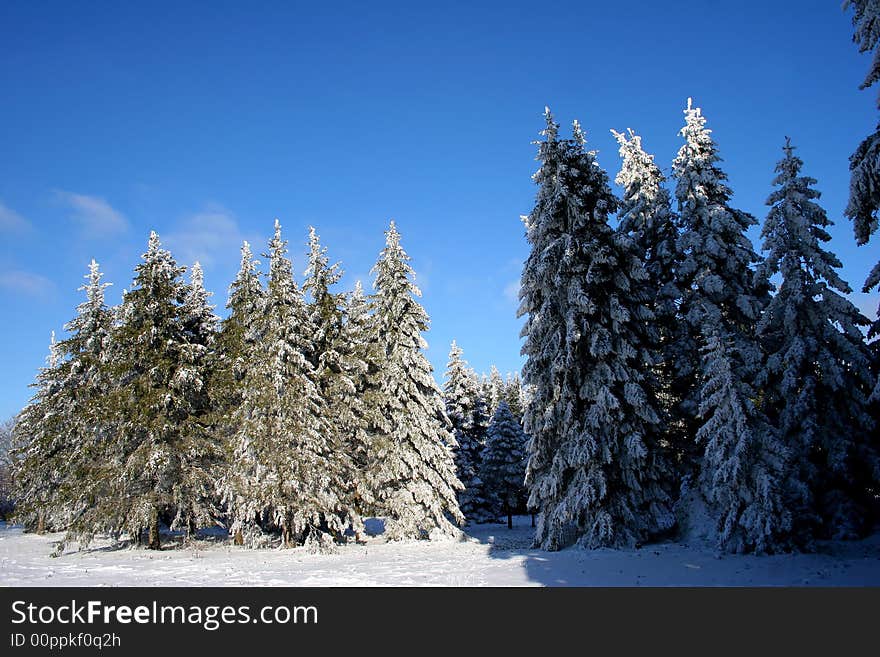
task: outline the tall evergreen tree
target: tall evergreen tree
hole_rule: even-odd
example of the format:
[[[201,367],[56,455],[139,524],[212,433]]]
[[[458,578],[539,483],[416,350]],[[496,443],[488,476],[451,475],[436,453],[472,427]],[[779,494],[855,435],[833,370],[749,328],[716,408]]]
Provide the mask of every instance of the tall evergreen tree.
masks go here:
[[[702,423],[696,434],[697,441],[704,448],[703,465],[700,472],[700,487],[716,521],[716,540],[719,549],[731,552],[772,552],[787,549],[792,515],[786,505],[785,492],[788,467],[788,452],[779,440],[778,434],[754,403],[757,393],[749,383],[757,374],[748,354],[744,359],[736,347],[737,341],[726,339],[720,331],[720,319],[718,313],[706,316],[708,337],[703,348],[703,367],[699,416]]]
[[[17,481],[20,485],[18,511],[20,521],[30,527],[63,529],[92,504],[93,497],[104,493],[101,472],[105,464],[101,448],[111,437],[108,424],[101,410],[101,403],[111,385],[104,362],[110,339],[112,312],[105,304],[105,289],[110,285],[100,282],[103,276],[97,263],[92,259],[86,278],[88,282],[80,290],[85,292],[86,300],[77,307],[77,315],[64,326],[69,337],[57,344],[53,338],[48,366],[38,376],[38,392],[34,400],[22,413],[16,426],[16,444],[25,450],[18,455]]]
[[[848,205],[844,213],[852,221],[856,240],[859,245],[867,244],[870,238],[879,229],[878,210],[880,206],[880,123],[878,128],[862,141],[850,158],[851,179]],[[874,85],[880,78],[880,51],[876,48],[880,40],[880,5],[874,0],[846,0],[843,4],[844,11],[851,6],[854,10],[852,21],[854,29],[853,40],[858,46],[860,52],[874,52],[869,71],[860,88],[865,89]],[[880,404],[880,306],[868,333],[869,339],[874,339],[873,346],[876,376],[872,398],[875,404],[875,420],[880,421],[876,411]],[[880,260],[867,275],[862,291],[866,293],[880,286]],[[877,101],[880,108],[880,95]]]
[[[333,450],[345,455],[339,464],[350,470],[339,479],[345,486],[344,493],[350,505],[366,508],[371,504],[370,490],[363,472],[354,466],[366,463],[368,449],[368,433],[371,421],[369,399],[359,395],[358,382],[366,375],[369,366],[362,356],[362,350],[354,343],[353,324],[347,320],[348,301],[344,293],[331,291],[343,275],[338,264],[330,265],[326,253],[314,228],[310,226],[308,266],[303,289],[311,296],[310,321],[313,328],[313,361],[319,393],[324,401],[327,415],[333,430]]]
[[[645,344],[645,324],[648,320],[646,272],[630,240],[618,234],[608,225],[608,214],[618,206],[593,152],[586,151],[584,135],[575,121],[573,139],[559,140],[558,127],[548,109],[537,156],[541,166],[533,178],[539,187],[535,208],[525,221],[531,251],[522,274],[520,315],[526,315],[523,352],[527,357],[522,376],[534,392],[525,412],[525,431],[532,435],[526,479],[530,494],[529,506],[539,510],[535,544],[546,549],[558,549],[572,537],[585,547],[633,545],[672,525],[668,496],[661,487],[663,475],[656,443],[659,423],[650,377],[645,376],[645,364],[655,361]]]
[[[94,532],[118,533],[125,531],[138,540],[143,529],[149,529],[148,544],[153,550],[160,547],[159,521],[167,517],[171,528],[190,529],[212,523],[217,514],[213,499],[213,467],[220,453],[209,427],[204,362],[206,347],[196,341],[190,327],[187,300],[189,288],[181,277],[186,268],[178,266],[169,252],[162,248],[156,232],[152,232],[142,261],[137,267],[132,289],[124,294],[106,361],[106,370],[115,383],[104,399],[103,412],[114,435],[102,444],[101,476],[90,477],[103,482],[103,494],[93,496],[92,503],[71,527],[70,537],[87,541]]]
[[[265,294],[257,267],[260,263],[254,259],[249,243],[244,240],[241,250],[240,268],[230,287],[226,307],[229,311],[228,316],[222,321],[219,333],[216,338],[215,357],[214,393],[223,421],[227,422],[232,413],[241,401],[241,386],[248,364],[246,357],[248,346],[258,340],[259,336],[256,332],[258,319],[262,316]]]
[[[378,513],[374,484],[381,465],[373,460],[373,441],[381,438],[385,424],[382,400],[384,393],[380,374],[384,355],[384,350],[378,339],[378,330],[370,309],[371,303],[358,280],[348,302],[348,309],[345,328],[354,357],[364,364],[364,368],[354,373],[354,394],[360,401],[366,429],[365,440],[365,452],[354,451],[353,456],[355,465],[360,474],[360,481],[365,482],[366,489],[358,505],[358,509],[362,515]]]
[[[614,181],[623,188],[623,196],[618,213],[620,220],[619,230],[633,240],[636,249],[643,261],[651,284],[653,296],[650,305],[653,315],[649,327],[658,347],[659,358],[655,371],[659,383],[658,400],[667,425],[666,436],[680,460],[691,449],[693,436],[685,434],[685,425],[676,415],[679,400],[675,396],[672,384],[675,355],[671,352],[678,325],[677,302],[681,295],[676,278],[677,242],[678,238],[677,219],[671,207],[670,194],[664,186],[665,178],[651,156],[643,150],[640,137],[630,130],[627,135],[611,130],[620,145],[621,168]]]
[[[13,496],[16,501],[15,521],[27,528],[41,533],[48,530],[55,531],[63,528],[69,515],[68,510],[62,503],[58,492],[69,474],[67,464],[74,447],[66,430],[71,414],[65,397],[62,355],[53,330],[51,337],[49,354],[46,359],[46,366],[40,369],[32,386],[36,391],[29,403],[18,416],[11,442],[14,447],[12,453]]]
[[[768,355],[760,387],[764,391],[768,409],[781,432],[782,442],[791,450],[801,493],[797,516],[801,531],[811,535],[853,536],[864,529],[872,479],[880,482],[880,462],[868,441],[874,429],[866,401],[874,384],[861,329],[870,323],[845,296],[852,291],[838,273],[842,262],[822,246],[831,239],[827,229],[833,224],[817,201],[821,194],[813,188],[817,180],[800,174],[803,163],[786,137],[783,159],[776,165],[775,189],[766,203],[771,207],[762,231],[767,258],[762,265],[762,275],[768,278],[781,273],[781,281],[757,328]]]
[[[324,545],[331,536],[340,537],[349,526],[359,530],[359,518],[347,499],[345,478],[351,472],[347,454],[334,450],[333,433],[319,389],[312,361],[314,354],[314,332],[302,294],[293,278],[291,263],[287,256],[287,242],[281,238],[281,225],[276,219],[274,235],[269,244],[269,279],[263,311],[254,330],[260,339],[248,343],[246,358],[248,363],[242,383],[242,402],[233,414],[234,446],[231,465],[220,487],[228,510],[232,531],[250,534],[258,527],[279,529],[285,546],[306,543]]]
[[[486,442],[482,455],[482,466],[480,471],[485,483],[486,494],[491,500],[494,511],[499,515],[506,515],[508,527],[512,529],[512,515],[518,509],[524,490],[525,464],[525,435],[518,421],[514,416],[506,402],[502,400],[493,416],[488,429]]]
[[[483,426],[484,407],[480,390],[473,372],[463,358],[463,352],[454,340],[451,345],[443,389],[446,413],[451,423],[457,444],[455,451],[456,474],[464,487],[458,494],[459,506],[466,519],[479,522],[487,519],[488,507],[483,491],[483,483],[480,478],[480,456],[485,438],[485,426]]]
[[[752,266],[761,261],[745,231],[757,222],[751,215],[730,206],[732,191],[726,184],[727,176],[720,167],[721,158],[701,110],[693,107],[688,98],[685,127],[679,132],[685,141],[673,163],[681,231],[677,244],[676,285],[681,295],[678,328],[667,352],[667,361],[673,364],[672,398],[681,400],[677,412],[685,436],[694,436],[698,423],[700,359],[699,352],[706,325],[718,315],[722,334],[735,342],[735,351],[751,362],[760,362],[761,354],[754,336],[756,323],[769,296],[769,283],[757,278]],[[685,473],[697,469],[700,454],[695,450],[684,454]]]
[[[236,437],[241,416],[236,413],[243,400],[243,384],[251,367],[257,364],[249,359],[261,337],[258,331],[265,302],[265,293],[257,266],[261,263],[254,259],[249,243],[244,240],[241,250],[240,268],[229,288],[226,306],[230,313],[222,321],[215,341],[214,354],[214,370],[211,382],[211,391],[215,412],[214,422],[216,434],[223,447],[224,457],[218,477],[218,494],[224,499],[228,492],[226,485],[230,477],[230,470],[238,467],[235,461]],[[252,539],[256,529],[254,525],[239,523],[233,532],[235,544],[244,544],[246,528]]]
[[[415,298],[421,294],[412,281],[413,271],[408,263],[409,257],[400,245],[400,235],[392,221],[386,236],[386,245],[373,269],[375,276],[372,303],[376,334],[382,357],[376,374],[380,396],[381,425],[376,427],[372,445],[372,487],[377,499],[377,509],[387,520],[386,532],[391,539],[428,537],[437,534],[456,534],[453,522],[460,523],[464,521],[455,495],[463,486],[455,475],[453,450],[457,445],[444,409],[442,396],[432,375],[432,369],[422,350],[427,346],[421,332],[428,330],[429,318]]]

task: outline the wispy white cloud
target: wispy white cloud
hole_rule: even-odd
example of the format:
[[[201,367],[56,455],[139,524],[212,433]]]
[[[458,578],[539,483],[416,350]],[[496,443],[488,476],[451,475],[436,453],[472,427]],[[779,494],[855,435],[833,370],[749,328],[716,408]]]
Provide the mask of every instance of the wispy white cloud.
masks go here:
[[[516,305],[519,303],[520,281],[521,280],[517,279],[509,282],[503,289],[503,295],[506,300],[512,304]]]
[[[243,233],[234,214],[222,206],[209,204],[203,211],[185,217],[168,233],[161,236],[165,246],[172,251],[177,261],[188,266],[197,261],[207,268],[218,263],[238,263],[237,255],[243,240],[248,239]]]
[[[60,190],[55,191],[56,198],[72,210],[71,218],[79,223],[89,237],[100,237],[122,233],[128,229],[128,221],[124,215],[109,204],[104,198]]]
[[[24,217],[1,202],[0,203],[0,232],[20,233],[25,232],[31,229],[31,224]]]
[[[8,271],[0,272],[0,289],[19,295],[34,298],[44,298],[50,295],[54,291],[55,287],[54,283],[49,279],[41,275],[21,270],[10,270]]]

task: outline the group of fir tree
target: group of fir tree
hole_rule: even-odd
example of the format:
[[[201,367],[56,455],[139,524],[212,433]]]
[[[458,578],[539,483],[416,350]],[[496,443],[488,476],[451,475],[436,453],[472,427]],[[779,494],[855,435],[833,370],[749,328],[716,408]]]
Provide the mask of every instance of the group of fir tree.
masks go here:
[[[880,472],[876,428],[869,401],[879,367],[862,330],[870,323],[845,296],[851,291],[838,272],[842,263],[825,247],[831,222],[817,201],[819,193],[786,138],[762,234],[765,259],[756,252],[747,234],[756,218],[734,207],[717,148],[701,112],[688,101],[682,148],[672,163],[675,209],[663,175],[634,132],[614,134],[620,144],[622,199],[616,197],[576,121],[570,139],[562,139],[549,109],[538,150],[537,197],[533,211],[524,219],[531,252],[523,268],[519,314],[525,316],[523,381],[532,392],[523,419],[530,438],[526,479],[530,506],[540,511],[535,545],[552,550],[574,542],[590,547],[639,545],[675,530],[686,531],[702,509],[713,520],[710,533],[720,551],[770,552],[810,546],[815,539],[862,536],[870,528]],[[612,228],[608,219],[616,210],[619,224]],[[771,279],[780,281],[771,295]]]
[[[459,493],[459,507],[468,522],[489,522],[505,515],[509,529],[513,527],[512,516],[524,510],[524,492],[525,454],[527,438],[520,423],[524,392],[518,375],[510,375],[505,382],[493,364],[489,377],[482,381],[464,359],[462,349],[453,341],[449,356],[443,389],[447,415],[451,421],[457,444],[455,458],[458,475],[464,487]]]
[[[462,486],[456,476],[453,451],[458,447],[424,351],[428,317],[418,302],[413,272],[393,221],[375,269],[374,294],[337,292],[341,271],[328,258],[314,230],[310,230],[308,267],[302,287],[297,284],[278,221],[268,247],[268,274],[264,278],[247,242],[241,248],[241,267],[229,290],[228,315],[222,322],[214,313],[198,262],[190,271],[190,282],[154,232],[119,307],[107,307],[98,264],[91,263],[83,302],[60,343],[53,340],[47,366],[38,373],[35,396],[18,417],[14,430],[13,475],[17,520],[33,530],[67,531],[60,549],[72,540],[86,545],[95,534],[125,535],[154,549],[161,546],[161,526],[191,535],[200,528],[223,523],[238,543],[258,544],[273,532],[287,545],[325,545],[363,535],[365,516],[383,517],[390,540],[455,534],[462,519],[456,496]]]

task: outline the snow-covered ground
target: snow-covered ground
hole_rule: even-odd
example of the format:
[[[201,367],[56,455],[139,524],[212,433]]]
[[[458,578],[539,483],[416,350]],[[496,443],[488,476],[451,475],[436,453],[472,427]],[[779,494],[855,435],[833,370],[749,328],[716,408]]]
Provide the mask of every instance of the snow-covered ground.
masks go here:
[[[86,551],[69,551],[56,558],[50,556],[60,535],[33,535],[0,523],[0,586],[483,586],[761,586],[765,585],[880,586],[880,533],[860,542],[827,543],[818,553],[768,556],[716,556],[711,549],[677,543],[653,544],[637,550],[604,550],[588,551],[572,548],[553,553],[529,549],[531,533],[528,518],[518,518],[514,530],[495,524],[475,525],[460,541],[388,543],[379,536],[370,538],[365,545],[345,545],[332,554],[314,554],[302,549],[248,549],[231,545],[226,540],[199,541],[193,546],[172,545],[159,552],[126,547],[118,548],[105,541],[97,541]]]

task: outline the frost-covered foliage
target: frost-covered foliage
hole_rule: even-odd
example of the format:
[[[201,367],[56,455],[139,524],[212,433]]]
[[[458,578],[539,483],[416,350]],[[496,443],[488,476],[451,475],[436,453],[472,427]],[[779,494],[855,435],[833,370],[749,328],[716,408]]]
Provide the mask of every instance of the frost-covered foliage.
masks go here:
[[[643,260],[651,285],[653,297],[649,305],[653,315],[648,327],[658,348],[658,360],[654,370],[659,383],[658,400],[666,425],[666,437],[681,458],[683,453],[689,452],[693,437],[686,434],[684,425],[676,416],[678,401],[672,386],[675,354],[671,350],[678,326],[677,301],[682,296],[677,284],[675,271],[678,254],[677,243],[678,237],[677,218],[672,210],[670,192],[664,187],[665,178],[651,155],[643,150],[640,136],[629,130],[628,135],[611,130],[620,145],[621,168],[614,181],[624,189],[618,212],[620,220],[619,230],[631,238],[638,253]]]
[[[353,467],[349,455],[335,448],[334,432],[326,412],[326,404],[320,393],[313,361],[315,354],[314,329],[302,293],[293,278],[291,263],[287,256],[287,242],[281,238],[281,225],[276,219],[274,236],[269,243],[269,269],[268,286],[261,312],[253,330],[259,339],[245,342],[247,367],[241,382],[242,401],[233,414],[232,460],[220,485],[233,532],[251,536],[257,527],[279,529],[285,545],[317,542],[323,545],[328,534],[339,538],[348,527],[360,528],[359,517],[350,504],[349,488]]]
[[[717,548],[730,552],[774,552],[786,549],[792,520],[790,510],[786,507],[787,465],[788,452],[779,440],[778,434],[755,404],[756,392],[751,383],[757,373],[749,353],[743,354],[736,348],[736,341],[727,339],[720,333],[718,316],[707,319],[707,338],[703,349],[703,370],[701,380],[699,418],[702,423],[696,434],[697,441],[704,450],[699,480],[701,491],[716,521]]]
[[[869,443],[875,429],[869,413],[867,399],[874,383],[861,329],[870,323],[846,297],[852,290],[837,272],[842,262],[822,246],[831,239],[827,229],[833,224],[817,201],[821,194],[813,188],[817,180],[800,174],[803,164],[786,138],[783,159],[776,165],[775,189],[766,202],[771,207],[762,231],[767,256],[762,266],[762,276],[781,275],[781,281],[757,328],[768,356],[760,386],[765,395],[767,411],[781,432],[781,439],[792,453],[794,473],[800,485],[797,506],[797,530],[806,537],[853,536],[864,530],[871,482],[880,480],[880,464]]]
[[[228,414],[241,402],[240,385],[247,367],[246,354],[246,344],[256,342],[259,337],[256,332],[257,320],[261,317],[265,300],[265,294],[257,267],[261,263],[254,259],[249,243],[245,241],[241,248],[240,268],[230,287],[226,307],[229,311],[228,316],[222,321],[221,329],[217,338],[215,361],[216,398],[221,407],[221,414]]]
[[[400,245],[400,235],[393,221],[386,233],[386,245],[372,271],[375,275],[372,299],[373,319],[380,352],[375,377],[381,421],[375,428],[371,448],[371,486],[375,496],[377,512],[386,518],[386,532],[390,539],[423,538],[435,535],[453,535],[458,532],[452,522],[461,524],[464,520],[455,493],[463,487],[455,474],[453,451],[457,445],[445,412],[442,395],[432,375],[432,368],[422,351],[427,345],[421,333],[428,330],[429,318],[415,298],[421,294],[412,281],[413,271],[408,263],[409,257]]]
[[[685,141],[673,162],[673,172],[681,231],[677,244],[676,285],[681,295],[677,328],[666,354],[667,361],[672,363],[672,396],[680,402],[676,414],[686,436],[693,436],[697,425],[700,361],[699,351],[707,323],[720,316],[722,334],[734,341],[736,351],[749,361],[760,361],[760,352],[754,337],[755,325],[769,296],[769,283],[756,277],[753,267],[760,259],[746,231],[757,222],[753,216],[730,206],[732,191],[726,184],[727,176],[719,165],[721,159],[704,116],[688,99],[685,127],[679,132]],[[684,451],[685,473],[694,470],[698,454]]]
[[[70,473],[67,466],[69,457],[77,447],[66,429],[72,414],[65,393],[61,351],[53,331],[45,367],[40,369],[32,386],[36,391],[29,403],[18,416],[11,442],[15,447],[12,453],[13,496],[16,500],[16,521],[32,531],[57,531],[65,526],[69,511],[58,493],[60,487],[67,484]]]
[[[104,355],[107,372],[114,383],[101,404],[101,412],[111,421],[107,440],[99,441],[100,455],[87,477],[90,482],[101,482],[101,490],[90,490],[90,503],[71,524],[69,539],[88,540],[94,532],[127,533],[138,540],[143,529],[149,529],[149,547],[160,547],[159,524],[166,519],[172,529],[192,530],[212,523],[216,517],[213,469],[220,457],[219,445],[208,427],[210,407],[207,388],[208,350],[201,337],[195,335],[192,322],[196,312],[192,290],[181,278],[186,268],[179,267],[153,231],[130,290],[125,293],[110,340],[110,348]],[[210,313],[206,306],[197,312]]]
[[[507,376],[504,385],[502,398],[507,404],[511,412],[520,424],[521,423],[526,401],[525,391],[519,373],[515,372]]]
[[[492,364],[488,377],[484,375],[481,382],[482,394],[486,404],[488,415],[493,415],[499,403],[504,398],[505,390],[505,382],[496,366]]]
[[[378,331],[370,310],[370,302],[358,279],[347,303],[347,314],[345,328],[353,358],[362,363],[364,367],[353,372],[351,376],[355,391],[354,395],[360,402],[360,407],[365,425],[365,445],[356,445],[353,456],[358,473],[358,481],[364,482],[363,498],[359,501],[357,507],[362,516],[377,513],[374,485],[374,474],[379,465],[372,460],[372,445],[375,435],[381,434],[381,427],[385,426],[381,403],[383,388],[380,374],[384,353],[378,339]],[[366,451],[360,452],[362,446]]]
[[[0,519],[6,520],[11,514],[14,508],[12,484],[12,465],[13,433],[16,421],[15,417],[8,419],[0,424]]]
[[[482,452],[482,466],[480,472],[485,484],[485,492],[492,505],[492,509],[496,517],[503,515],[507,516],[508,527],[512,527],[512,514],[519,509],[525,492],[524,483],[526,461],[525,450],[526,437],[519,422],[515,417],[506,402],[502,399],[491,420],[488,428],[486,442]]]
[[[210,305],[210,298],[212,294],[205,289],[203,271],[200,262],[196,261],[190,271],[190,283],[184,299],[182,312],[184,325],[194,343],[199,344],[210,350],[213,346],[218,328],[219,319],[213,312],[214,306]]]
[[[312,365],[315,369],[318,391],[324,402],[327,416],[332,428],[331,450],[346,455],[347,478],[341,478],[338,483],[345,487],[342,492],[352,508],[369,508],[372,504],[371,493],[363,469],[368,457],[369,430],[372,422],[368,396],[363,396],[358,384],[367,374],[369,365],[360,346],[355,341],[359,327],[347,320],[348,302],[346,295],[332,290],[343,276],[338,263],[331,266],[314,228],[309,227],[309,257],[303,289],[310,295],[309,313],[312,330]]]
[[[856,240],[859,245],[867,244],[870,238],[878,229],[878,209],[880,205],[880,125],[877,130],[865,138],[850,157],[851,174],[849,200],[844,214],[852,220]],[[880,80],[880,52],[877,48],[880,37],[880,4],[875,0],[846,0],[843,5],[844,11],[852,5],[853,11],[852,23],[854,29],[853,40],[858,46],[860,52],[873,52],[870,68],[860,88],[868,88]],[[870,271],[862,290],[868,292],[880,285],[880,261]],[[870,338],[880,338],[880,307],[869,333]],[[880,374],[877,375],[874,400],[880,403]],[[880,361],[880,339],[875,344],[875,358]],[[878,96],[878,107],[880,107],[880,96]]]
[[[481,457],[488,421],[480,388],[475,374],[464,359],[462,349],[453,341],[451,345],[443,389],[446,413],[451,423],[457,444],[455,451],[455,460],[457,476],[464,486],[458,495],[460,509],[468,521],[480,522],[489,518],[489,511],[480,476]]]
[[[605,174],[590,151],[585,150],[585,137],[576,121],[573,139],[559,139],[557,125],[547,109],[543,141],[537,142],[540,167],[533,179],[539,187],[535,208],[525,220],[530,252],[522,273],[519,314],[528,316],[523,329],[524,382],[532,388],[523,423],[531,438],[526,483],[530,492],[529,507],[539,509],[535,545],[547,549],[558,549],[574,538],[585,547],[632,546],[672,525],[668,496],[663,488],[664,469],[656,441],[660,425],[651,376],[645,373],[656,358],[646,345],[645,326],[650,317],[647,275],[631,241],[610,228],[607,215],[618,207]]]
[[[112,384],[104,358],[110,342],[112,312],[106,307],[104,292],[109,285],[101,282],[103,275],[94,259],[90,264],[86,284],[79,289],[85,292],[86,300],[78,306],[76,316],[65,327],[69,337],[58,343],[53,339],[47,366],[38,375],[36,396],[18,417],[14,441],[17,447],[15,474],[17,504],[16,519],[31,529],[63,529],[89,505],[94,495],[103,493],[103,488],[95,474],[104,462],[102,444],[110,438],[108,423],[102,408],[103,399]]]

